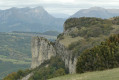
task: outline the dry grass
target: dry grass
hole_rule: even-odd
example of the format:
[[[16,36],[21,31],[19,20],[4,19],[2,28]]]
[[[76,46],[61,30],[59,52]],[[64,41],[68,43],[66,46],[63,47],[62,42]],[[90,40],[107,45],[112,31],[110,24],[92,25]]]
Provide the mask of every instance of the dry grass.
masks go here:
[[[84,40],[84,38],[79,36],[74,38],[73,38],[70,36],[65,36],[64,35],[65,39],[60,40],[60,43],[64,45],[66,47],[68,47],[70,44],[79,40]]]
[[[115,28],[111,31],[112,34],[116,34],[119,33],[119,25],[115,25],[111,27]]]

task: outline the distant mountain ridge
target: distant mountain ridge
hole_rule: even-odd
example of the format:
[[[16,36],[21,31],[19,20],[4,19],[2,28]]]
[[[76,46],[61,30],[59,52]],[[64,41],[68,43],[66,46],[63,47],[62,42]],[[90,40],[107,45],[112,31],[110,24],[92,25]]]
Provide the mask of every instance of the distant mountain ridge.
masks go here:
[[[6,10],[0,10],[0,32],[10,32],[15,31],[32,32],[39,32],[43,33],[41,32],[51,31],[55,31],[62,32],[63,30],[63,25],[66,19],[60,18],[56,18],[52,16],[62,17],[65,16],[63,17],[68,17],[68,15],[62,14],[56,14],[52,15],[47,12],[44,8],[39,6],[40,7],[30,8],[29,7],[23,8],[18,8],[14,7]],[[70,17],[68,18],[77,17],[75,18],[86,17],[94,17],[101,18],[105,19],[117,16],[119,16],[119,9],[106,9],[99,7],[94,7],[87,9],[83,9],[79,11]]]
[[[75,18],[86,17],[94,17],[101,18],[105,19],[117,16],[119,16],[119,9],[107,9],[99,7],[92,7],[88,9],[82,9],[77,12],[73,15],[70,17],[77,17]]]
[[[22,31],[37,32],[43,32],[51,30],[57,31],[61,32],[63,29],[63,24],[65,20],[60,18],[56,18],[50,15],[43,7],[30,8],[26,7],[28,8],[14,8],[16,7],[5,10],[0,10],[0,32],[5,32],[18,31]]]

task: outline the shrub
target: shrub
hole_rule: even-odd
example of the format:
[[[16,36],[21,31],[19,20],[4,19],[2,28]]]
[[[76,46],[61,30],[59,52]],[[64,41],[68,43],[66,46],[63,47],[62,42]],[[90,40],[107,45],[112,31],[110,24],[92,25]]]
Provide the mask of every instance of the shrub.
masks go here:
[[[117,35],[116,35],[109,37],[109,39],[104,42],[103,42],[99,45],[92,48],[93,49],[88,49],[86,50],[79,56],[78,61],[76,67],[76,69],[77,73],[81,73],[89,71],[93,71],[100,70],[108,69],[112,68],[119,67],[119,34]]]
[[[36,70],[34,71],[34,75],[30,78],[30,80],[46,80],[54,77],[53,77],[62,76],[62,75],[65,75],[67,73],[67,70],[65,69],[65,65],[64,63],[60,57],[56,56],[56,57],[53,57],[49,61],[47,61],[48,63],[48,64],[41,67],[39,66],[39,68],[36,69]],[[48,65],[48,66],[47,65]],[[47,66],[47,67],[46,67]]]

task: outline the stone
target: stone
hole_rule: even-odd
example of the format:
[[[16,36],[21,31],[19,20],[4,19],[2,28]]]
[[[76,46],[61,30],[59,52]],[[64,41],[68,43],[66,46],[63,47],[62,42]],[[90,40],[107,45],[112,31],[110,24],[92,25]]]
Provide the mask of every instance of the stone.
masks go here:
[[[32,63],[31,68],[33,69],[41,65],[41,63],[45,62],[47,60],[51,59],[51,57],[56,56],[56,55],[61,57],[61,58],[65,63],[65,67],[69,69],[69,73],[71,74],[76,73],[76,68],[77,58],[72,56],[74,55],[70,52],[72,51],[69,51],[66,47],[61,44],[60,44],[58,40],[52,44],[51,42],[44,38],[40,37],[34,37],[32,40],[31,44],[32,48],[31,51],[32,49]]]
[[[50,41],[49,41],[46,39],[42,37],[41,38],[37,37],[36,37],[32,38],[31,46],[32,48],[31,47],[32,53],[32,61],[31,68],[33,69],[37,67],[43,63],[45,61],[51,59],[51,57],[56,56],[56,52]]]

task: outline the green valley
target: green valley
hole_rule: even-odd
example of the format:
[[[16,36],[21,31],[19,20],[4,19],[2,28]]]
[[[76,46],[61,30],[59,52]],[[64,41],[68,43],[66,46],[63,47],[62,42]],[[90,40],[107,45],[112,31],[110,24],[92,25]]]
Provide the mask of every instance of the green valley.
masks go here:
[[[56,36],[45,35],[41,33],[25,32],[13,32],[9,33],[0,33],[0,80],[5,76],[10,73],[13,72],[20,70],[18,69],[23,69],[30,68],[31,62],[31,40],[32,36],[38,36],[45,37],[50,40],[54,41],[56,38]]]

